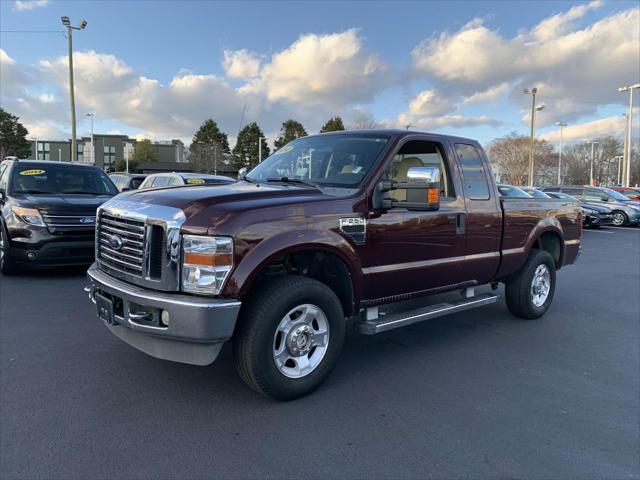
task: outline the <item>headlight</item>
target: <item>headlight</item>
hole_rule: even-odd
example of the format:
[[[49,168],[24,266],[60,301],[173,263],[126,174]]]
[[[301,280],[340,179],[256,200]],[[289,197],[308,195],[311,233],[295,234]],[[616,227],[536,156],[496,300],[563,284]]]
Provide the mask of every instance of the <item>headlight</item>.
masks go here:
[[[16,206],[12,206],[12,211],[17,217],[25,223],[32,225],[45,227],[45,225],[43,220],[38,210],[36,209],[25,208]]]
[[[183,252],[182,271],[182,290],[186,292],[216,295],[220,293],[233,266],[233,240],[228,237],[212,237],[189,235],[184,235],[182,242]]]

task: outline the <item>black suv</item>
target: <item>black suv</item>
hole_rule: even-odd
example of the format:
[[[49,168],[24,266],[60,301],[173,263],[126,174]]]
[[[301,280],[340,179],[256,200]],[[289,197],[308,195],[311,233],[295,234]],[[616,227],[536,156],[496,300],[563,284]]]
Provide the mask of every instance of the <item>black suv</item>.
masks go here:
[[[118,193],[114,184],[102,170],[93,166],[65,162],[20,160],[5,160],[0,165],[0,271],[4,274],[10,274],[20,266],[57,266],[90,264],[94,257],[95,220],[97,207]]]

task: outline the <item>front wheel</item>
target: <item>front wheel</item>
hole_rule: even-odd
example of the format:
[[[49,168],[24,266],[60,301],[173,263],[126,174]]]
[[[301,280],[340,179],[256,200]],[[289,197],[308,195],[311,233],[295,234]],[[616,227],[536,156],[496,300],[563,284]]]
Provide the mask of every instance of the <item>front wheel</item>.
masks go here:
[[[15,273],[15,266],[13,256],[10,247],[7,235],[6,235],[3,223],[0,220],[0,272],[4,275],[10,275]]]
[[[623,226],[625,225],[629,222],[625,213],[621,211],[614,211],[612,214],[612,222],[614,226]]]
[[[514,277],[506,282],[505,296],[508,309],[513,315],[525,319],[536,319],[545,314],[552,302],[555,290],[556,276],[555,261],[548,251],[540,250],[533,250],[521,271]]]
[[[334,292],[321,282],[307,277],[285,276],[262,288],[249,302],[242,316],[240,327],[233,340],[234,359],[237,371],[246,384],[258,392],[268,397],[283,400],[291,400],[312,392],[324,382],[335,365],[344,341],[345,329],[345,319],[341,304]]]

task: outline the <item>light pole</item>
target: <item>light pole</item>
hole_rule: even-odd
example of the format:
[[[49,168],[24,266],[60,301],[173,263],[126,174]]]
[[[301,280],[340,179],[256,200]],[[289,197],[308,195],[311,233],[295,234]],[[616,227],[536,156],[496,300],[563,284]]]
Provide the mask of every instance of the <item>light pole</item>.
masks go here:
[[[590,173],[590,186],[593,186],[593,173],[594,153],[594,146],[598,144],[598,142],[596,141],[589,141],[591,142],[587,142],[591,145],[591,152]]]
[[[640,88],[640,82],[632,85],[629,85],[618,88],[619,92],[629,91],[629,109],[627,115],[627,129],[625,137],[626,143],[626,147],[624,153],[625,158],[623,163],[622,186],[629,187],[631,170],[631,142],[632,138],[631,134],[632,130],[633,104],[633,90],[639,88]]]
[[[87,113],[86,116],[91,118],[91,161],[94,165],[95,163],[94,140],[94,121],[95,113]]]
[[[72,35],[72,30],[81,30],[85,28],[87,24],[86,20],[82,20],[77,27],[71,26],[69,17],[63,16],[61,19],[63,25],[67,28],[68,34],[68,50],[69,78],[70,98],[71,112],[72,130],[71,161],[73,162],[77,161],[76,130],[76,123],[75,104],[74,93],[73,70],[73,58]]]
[[[530,92],[532,96],[531,119],[530,146],[529,159],[528,186],[533,187],[534,185],[534,153],[535,131],[535,115],[536,111],[541,111],[545,106],[544,104],[536,105],[536,99],[537,89],[538,88],[534,87],[530,90],[525,88],[522,92],[527,96]]]
[[[558,177],[557,181],[558,185],[562,184],[561,174],[562,166],[562,162],[563,140],[563,127],[567,127],[567,123],[557,122],[556,121],[555,125],[560,127],[560,143],[559,154],[558,173]]]
[[[620,155],[614,157],[617,162],[618,162],[617,177],[617,185],[619,186],[621,183],[621,161],[623,160],[624,156]]]

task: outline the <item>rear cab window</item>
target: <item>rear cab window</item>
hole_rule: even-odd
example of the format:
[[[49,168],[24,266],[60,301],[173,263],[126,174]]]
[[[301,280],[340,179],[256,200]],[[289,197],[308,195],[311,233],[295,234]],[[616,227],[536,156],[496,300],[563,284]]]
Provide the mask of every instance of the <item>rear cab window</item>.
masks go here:
[[[473,200],[490,200],[489,187],[483,161],[479,152],[475,146],[469,144],[459,143],[455,143],[454,147],[462,168],[464,192],[466,197]]]

